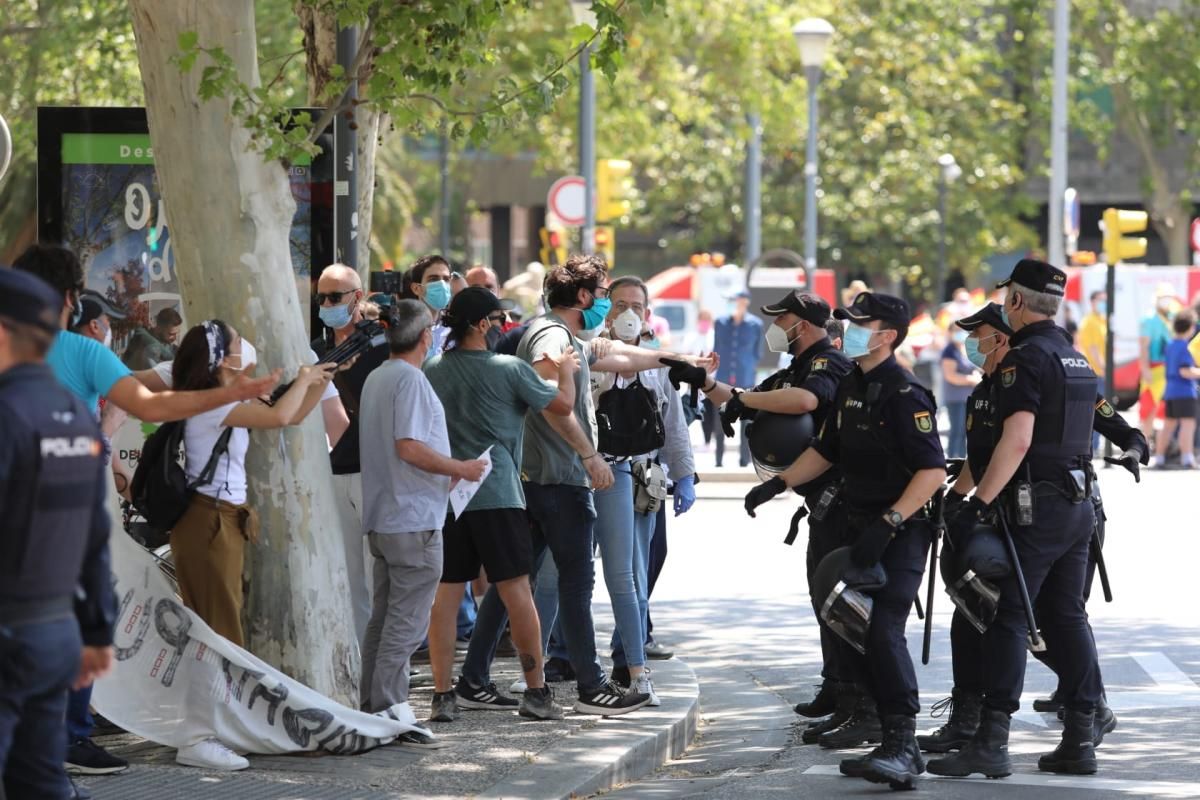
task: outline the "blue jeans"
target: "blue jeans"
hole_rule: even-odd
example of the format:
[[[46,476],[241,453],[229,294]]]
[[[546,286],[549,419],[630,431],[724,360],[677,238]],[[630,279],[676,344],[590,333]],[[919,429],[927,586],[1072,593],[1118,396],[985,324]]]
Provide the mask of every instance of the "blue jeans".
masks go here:
[[[457,616],[456,631],[457,638],[462,639],[469,638],[472,634],[476,620],[477,610],[470,583],[464,586],[464,593]]]
[[[946,451],[946,458],[966,458],[966,411],[967,405],[965,401],[956,403],[945,403],[949,419],[948,441]]]
[[[600,547],[605,581],[611,600],[615,622],[612,646],[614,666],[644,667],[648,596],[648,561],[650,542],[654,531],[655,515],[637,514],[634,509],[631,467],[630,463],[619,463],[612,466],[614,482],[609,489],[594,492],[597,512],[596,537]]]
[[[65,800],[74,793],[64,770],[67,743],[64,727],[68,687],[78,675],[81,647],[78,623],[72,615],[51,621],[11,626],[0,625],[0,762],[3,766],[3,793],[13,799]]]
[[[591,613],[594,573],[592,554],[593,529],[596,517],[591,490],[585,487],[524,483],[533,536],[534,573],[538,573],[548,550],[558,570],[558,602],[564,642],[577,677],[579,691],[584,694],[598,689],[606,680],[596,653],[594,621]],[[488,673],[507,615],[493,586],[480,606],[462,675],[470,684],[478,686],[491,682]],[[542,618],[543,642],[549,626]]]

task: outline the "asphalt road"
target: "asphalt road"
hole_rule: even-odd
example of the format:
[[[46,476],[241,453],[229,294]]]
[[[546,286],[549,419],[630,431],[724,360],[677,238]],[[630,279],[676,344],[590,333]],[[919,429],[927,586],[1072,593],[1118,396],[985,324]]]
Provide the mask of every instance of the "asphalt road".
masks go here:
[[[794,501],[775,500],[752,521],[742,511],[740,499],[751,483],[706,483],[699,487],[701,498],[691,513],[669,523],[670,556],[651,603],[658,639],[672,645],[695,669],[701,682],[703,723],[696,741],[684,758],[669,763],[654,776],[609,794],[621,798],[740,798],[861,796],[890,790],[837,775],[837,761],[846,754],[800,744],[793,704],[811,696],[820,667],[819,642],[803,574],[804,536],[790,548],[781,543]],[[1100,475],[1109,515],[1107,558],[1116,602],[1106,605],[1098,591],[1089,605],[1110,702],[1120,723],[1098,751],[1100,773],[1095,777],[1069,778],[1038,773],[1035,760],[1057,744],[1060,728],[1052,716],[1033,713],[1029,703],[1053,689],[1054,675],[1030,658],[1022,709],[1014,720],[1010,748],[1015,764],[1015,774],[1003,781],[931,779],[921,781],[919,791],[934,797],[1023,798],[1200,797],[1200,527],[1197,523],[1200,473],[1148,472],[1137,486],[1126,472],[1109,468]],[[931,664],[919,666],[921,623],[910,617],[908,642],[918,668],[923,710],[917,730],[927,732],[942,722],[928,717],[929,706],[949,693],[951,678],[949,643],[950,603],[939,587]]]

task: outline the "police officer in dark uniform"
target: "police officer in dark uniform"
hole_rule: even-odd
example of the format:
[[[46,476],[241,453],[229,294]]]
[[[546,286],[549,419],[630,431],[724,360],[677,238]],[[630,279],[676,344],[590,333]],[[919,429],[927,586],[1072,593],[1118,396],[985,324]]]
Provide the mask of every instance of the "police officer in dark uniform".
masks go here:
[[[1039,759],[1039,770],[1087,775],[1096,771],[1093,737],[1094,714],[1102,692],[1095,645],[1088,626],[1083,594],[1094,520],[1089,476],[1096,379],[1086,360],[1064,340],[1053,320],[1065,293],[1066,273],[1044,262],[1024,258],[1001,285],[1009,288],[1001,314],[1013,333],[1009,350],[993,377],[997,442],[973,496],[962,504],[950,525],[952,541],[959,546],[994,511],[1011,534],[1030,599],[1046,591],[1039,624],[1060,654],[1057,665],[1066,711],[1063,739],[1056,751]],[[1018,709],[1024,680],[1028,626],[1015,576],[1001,580],[998,614],[984,635],[985,680],[982,719],[972,738],[958,754],[929,762],[931,773],[961,777],[977,772],[993,778],[1012,774],[1007,745],[1011,714]]]
[[[73,787],[64,770],[66,751],[65,714],[68,688],[86,685],[109,669],[113,660],[112,627],[115,617],[108,549],[109,518],[105,503],[106,464],[102,458],[101,434],[89,408],[57,382],[43,359],[59,329],[62,296],[32,274],[0,268],[0,517],[4,522],[0,543],[0,660],[5,674],[0,684],[0,754],[4,792],[10,800],[54,800],[91,796]]]
[[[926,508],[945,477],[945,460],[936,424],[934,399],[892,355],[906,336],[910,316],[907,304],[899,298],[863,291],[848,308],[835,310],[836,317],[850,321],[844,339],[844,354],[857,362],[857,368],[841,382],[832,413],[826,420],[816,442],[787,471],[752,490],[744,501],[748,512],[787,489],[808,483],[837,463],[842,473],[841,501],[845,504],[851,563],[858,570],[883,565],[887,583],[874,595],[874,608],[865,637],[865,657],[843,644],[838,663],[857,671],[875,701],[882,730],[882,743],[867,755],[841,761],[841,773],[908,789],[926,767],[915,742],[915,717],[919,710],[918,686],[903,631],[918,591],[933,530]]]
[[[955,323],[970,334],[967,343],[967,357],[985,373],[967,402],[967,461],[947,495],[947,516],[951,518],[983,476],[990,462],[997,438],[993,378],[1008,349],[1013,332],[1003,320],[1001,307],[994,303]],[[949,704],[950,713],[947,722],[931,734],[916,737],[923,751],[941,753],[963,747],[974,734],[979,723],[982,706],[984,659],[983,638],[957,608],[951,626],[951,640],[954,686],[950,700],[935,704],[935,712]],[[1141,432],[1124,421],[1103,397],[1096,396],[1092,429],[1114,442],[1123,450],[1122,456],[1112,459],[1139,477],[1137,463],[1148,461],[1148,448]],[[1116,718],[1101,699],[1097,708],[1094,743],[1098,745],[1105,734],[1116,726]],[[1058,648],[1053,640],[1047,639],[1045,647],[1034,654],[1054,670]],[[1085,584],[1085,599],[1089,596],[1094,567],[1093,559]],[[1103,512],[1097,502],[1095,507],[1096,525],[1102,530]],[[1060,335],[1069,336],[1059,328]],[[1097,491],[1092,499],[1099,500]]]
[[[714,407],[724,404],[720,420],[730,437],[737,419],[754,420],[760,411],[784,415],[811,415],[813,432],[818,431],[830,413],[840,381],[852,371],[853,363],[831,342],[827,328],[832,312],[827,302],[814,294],[795,290],[775,304],[761,307],[762,314],[774,318],[767,330],[767,346],[774,352],[791,352],[791,363],[747,392],[716,381],[702,388]],[[859,695],[849,677],[841,675],[836,664],[836,637],[819,618],[823,658],[822,683],[814,699],[794,707],[797,713],[810,718],[826,717],[839,710],[838,701],[841,697],[841,712],[822,723],[816,723],[803,731],[803,741],[814,744],[819,734],[842,725],[849,717]],[[836,465],[817,478],[795,489],[804,497],[809,519],[809,535],[806,562],[809,583],[820,559],[843,544],[843,512],[830,501],[822,512],[812,513],[826,489],[840,483],[840,472]],[[795,454],[807,446],[808,442],[796,444]],[[755,431],[752,426],[749,433],[753,450]],[[793,525],[788,542],[797,530]]]

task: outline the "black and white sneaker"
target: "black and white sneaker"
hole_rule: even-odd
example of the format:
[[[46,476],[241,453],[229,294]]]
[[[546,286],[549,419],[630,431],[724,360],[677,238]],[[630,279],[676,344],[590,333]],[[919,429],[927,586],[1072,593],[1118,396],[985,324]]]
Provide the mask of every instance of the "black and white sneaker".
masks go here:
[[[394,742],[400,746],[411,749],[428,750],[442,749],[446,747],[446,743],[438,740],[427,734],[417,731],[408,731],[398,736]]]
[[[559,720],[563,718],[563,709],[555,703],[553,695],[548,687],[526,689],[520,702],[519,715],[526,718],[542,720]]]
[[[68,774],[77,775],[102,775],[113,774],[126,770],[129,765],[127,760],[116,756],[108,752],[89,738],[83,738],[75,741],[68,746],[65,762],[65,768]]]
[[[481,710],[494,710],[511,711],[518,708],[520,703],[517,699],[502,695],[494,682],[480,688],[471,687],[466,680],[460,676],[454,690],[459,707],[466,709]]]
[[[620,715],[634,711],[646,705],[651,699],[649,695],[635,692],[623,692],[614,682],[608,681],[596,690],[585,694],[581,692],[574,708],[577,713],[607,716]]]

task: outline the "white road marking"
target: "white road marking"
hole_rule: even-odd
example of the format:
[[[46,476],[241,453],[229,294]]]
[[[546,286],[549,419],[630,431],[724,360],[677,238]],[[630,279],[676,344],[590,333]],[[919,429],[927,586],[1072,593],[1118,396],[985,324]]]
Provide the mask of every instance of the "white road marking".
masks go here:
[[[1177,709],[1200,708],[1200,687],[1178,668],[1166,654],[1157,652],[1128,653],[1152,681],[1152,685],[1128,691],[1108,692],[1108,705],[1118,714],[1129,711],[1151,709]],[[1014,719],[1038,727],[1047,727],[1047,715],[1032,711],[1031,704],[1013,715]]]
[[[963,779],[926,775],[919,776],[921,780],[932,780],[985,785],[990,789],[999,786],[1026,787],[1037,787],[1053,789],[1078,789],[1090,791],[1115,791],[1160,797],[1179,798],[1200,797],[1200,782],[1147,781],[1127,780],[1097,777],[1015,773],[1003,779],[991,780],[981,777]],[[843,777],[836,765],[820,765],[807,768],[803,774],[824,777]]]

